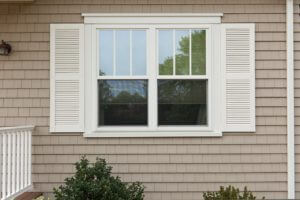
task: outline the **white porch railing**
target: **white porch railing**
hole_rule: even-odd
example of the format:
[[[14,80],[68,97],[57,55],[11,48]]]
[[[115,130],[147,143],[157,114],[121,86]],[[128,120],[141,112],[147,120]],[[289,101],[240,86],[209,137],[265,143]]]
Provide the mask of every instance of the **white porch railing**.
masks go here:
[[[0,200],[12,199],[22,193],[32,188],[31,169],[31,152],[32,134],[33,126],[23,126],[21,127],[14,127],[0,128],[0,153],[1,157],[0,162],[0,172],[1,170],[0,179]]]

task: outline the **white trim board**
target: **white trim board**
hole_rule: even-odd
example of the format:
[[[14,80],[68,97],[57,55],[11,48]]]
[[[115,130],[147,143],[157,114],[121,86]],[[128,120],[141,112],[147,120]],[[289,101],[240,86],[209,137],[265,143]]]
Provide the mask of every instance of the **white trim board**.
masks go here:
[[[169,132],[165,131],[166,132],[158,131],[149,131],[141,132],[143,131],[135,132],[130,131],[126,132],[123,131],[121,132],[114,131],[110,132],[99,132],[95,131],[90,133],[87,132],[82,135],[85,137],[92,137],[90,138],[97,137],[129,137],[127,138],[134,137],[182,137],[220,137],[223,135],[222,132],[199,132],[197,131],[193,132],[189,131],[185,132],[181,131],[182,132],[172,132],[174,131]]]
[[[82,16],[87,17],[126,17],[130,16],[137,17],[145,16],[143,17],[179,17],[177,16],[184,17],[192,17],[190,16],[197,17],[222,17],[223,15],[223,13],[82,13]]]
[[[295,125],[294,120],[295,122],[294,105],[294,36],[293,38],[294,31],[293,22],[294,24],[293,13],[293,0],[286,0],[286,29],[287,31],[286,36],[287,44],[286,42],[287,48],[287,147],[288,169],[288,199],[295,199],[295,144],[294,140],[295,134]]]
[[[221,18],[223,15],[223,13],[114,13],[110,14],[98,13],[81,13],[84,18],[84,23],[87,24],[119,24],[117,23],[126,24],[182,24],[217,24],[221,23]]]
[[[211,59],[212,49],[211,45],[214,45],[214,49],[219,49],[220,29],[220,24],[216,24],[210,25],[206,24],[186,25],[181,24],[177,25],[156,25],[148,24],[140,25],[130,24],[126,25],[110,24],[86,24],[85,27],[86,35],[91,36],[85,39],[87,49],[85,62],[86,66],[92,66],[85,68],[86,75],[85,84],[93,87],[86,88],[86,101],[92,101],[92,103],[86,103],[86,130],[84,136],[87,137],[173,137],[218,137],[222,135],[220,128],[219,118],[216,110],[209,109],[209,119],[208,126],[196,127],[185,126],[183,127],[163,127],[157,128],[156,119],[157,114],[154,113],[157,109],[155,103],[152,103],[158,101],[152,99],[156,97],[156,84],[153,84],[153,80],[159,77],[157,74],[156,68],[149,68],[149,66],[154,66],[158,65],[155,54],[157,53],[155,42],[149,42],[152,41],[157,41],[157,28],[197,28],[206,29],[207,33],[207,67],[208,65],[207,75],[200,77],[207,79],[210,77],[212,66]],[[148,56],[156,59],[149,59],[148,62],[148,75],[139,78],[151,80],[152,82],[152,87],[149,87],[149,96],[153,96],[149,102],[149,106],[148,110],[153,110],[154,112],[149,112],[148,119],[150,119],[148,126],[142,127],[103,127],[99,128],[97,124],[97,102],[97,79],[99,79],[97,72],[97,51],[97,30],[103,28],[111,29],[120,27],[129,29],[131,28],[142,27],[147,30],[147,40],[149,47]],[[219,64],[216,60],[219,60],[219,52],[215,56],[214,62],[216,66],[215,73],[214,83],[220,80],[218,71],[220,71]],[[214,32],[217,42],[212,43],[211,34]],[[214,91],[218,91],[217,89],[220,85],[215,84],[208,89],[210,90],[215,87]],[[115,79],[116,77],[104,77],[102,75],[101,79]],[[118,77],[116,79],[131,79],[134,77]],[[214,99],[219,99],[218,94],[214,94]],[[215,116],[215,121],[210,119]],[[189,75],[185,78],[191,78]],[[212,95],[210,91],[208,96]],[[218,105],[215,101],[214,104]]]

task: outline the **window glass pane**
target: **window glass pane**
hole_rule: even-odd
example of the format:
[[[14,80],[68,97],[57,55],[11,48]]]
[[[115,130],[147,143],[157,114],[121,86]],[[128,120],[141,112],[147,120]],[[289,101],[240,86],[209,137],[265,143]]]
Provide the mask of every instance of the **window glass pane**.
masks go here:
[[[115,48],[116,54],[116,75],[130,75],[130,31],[126,30],[117,30],[115,34],[116,34],[116,50]]]
[[[162,75],[172,75],[173,73],[173,30],[159,30],[159,34],[158,38],[159,38],[158,44],[159,58],[159,74]]]
[[[111,30],[102,30],[100,31],[99,32],[99,65],[100,72],[99,70],[99,75],[113,75],[113,31]]]
[[[195,75],[205,75],[206,73],[206,31],[204,30],[192,30],[192,74]]]
[[[158,124],[161,125],[207,125],[207,100],[207,81],[205,80],[158,80]]]
[[[135,75],[146,75],[146,31],[142,30],[138,31],[132,31],[132,74]]]
[[[147,115],[148,88],[148,84],[147,80],[98,80],[99,104],[99,120],[98,122],[99,126],[112,125],[147,125]]]
[[[190,47],[189,34],[189,30],[176,30],[175,33],[175,41],[176,55],[175,59],[176,59],[175,63],[176,71],[176,75],[189,75],[189,56],[190,52],[189,51]]]

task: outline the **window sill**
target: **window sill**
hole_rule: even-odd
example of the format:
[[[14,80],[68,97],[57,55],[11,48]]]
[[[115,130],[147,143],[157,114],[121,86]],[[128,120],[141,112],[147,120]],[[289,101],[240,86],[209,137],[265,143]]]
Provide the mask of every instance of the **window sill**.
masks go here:
[[[83,134],[83,136],[88,138],[103,137],[220,137],[222,136],[222,132],[208,131],[141,131],[137,132],[127,131],[95,131],[93,132],[87,132]]]

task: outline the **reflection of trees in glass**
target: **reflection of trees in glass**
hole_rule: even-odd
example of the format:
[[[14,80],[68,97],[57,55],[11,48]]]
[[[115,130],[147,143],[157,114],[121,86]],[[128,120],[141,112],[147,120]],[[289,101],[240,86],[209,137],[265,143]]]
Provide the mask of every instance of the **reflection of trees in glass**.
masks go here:
[[[192,33],[192,74],[195,75],[205,75],[206,73],[206,31],[202,30],[193,30]]]
[[[103,104],[124,103],[147,103],[147,83],[146,81],[134,80],[106,80],[104,81],[100,81],[99,83],[100,99],[100,103]]]
[[[105,76],[106,75],[105,72],[101,71],[101,68],[99,73],[101,77],[102,76]]]
[[[146,125],[147,123],[147,80],[100,80],[99,83],[99,125]]]
[[[158,98],[159,124],[162,125],[205,125],[207,122],[206,99],[206,80],[158,80]]]
[[[195,75],[205,75],[206,55],[206,31],[202,30],[192,30],[191,36],[192,46],[191,44],[192,50],[192,74]],[[176,66],[176,74],[179,75],[187,75],[189,71],[189,57],[189,36],[185,36],[187,37],[182,37],[179,43],[179,49],[177,49],[177,52],[175,56]],[[173,57],[168,57],[164,60],[164,64],[159,64],[159,74],[162,75],[168,75],[172,74],[173,68]]]
[[[111,100],[112,96],[111,90],[111,86],[109,85],[107,81],[103,81],[99,80],[98,82],[99,98],[101,102],[107,102]]]
[[[178,104],[182,103],[187,104],[205,104],[206,102],[206,80],[159,80],[158,85],[158,93],[159,103],[174,103]]]

